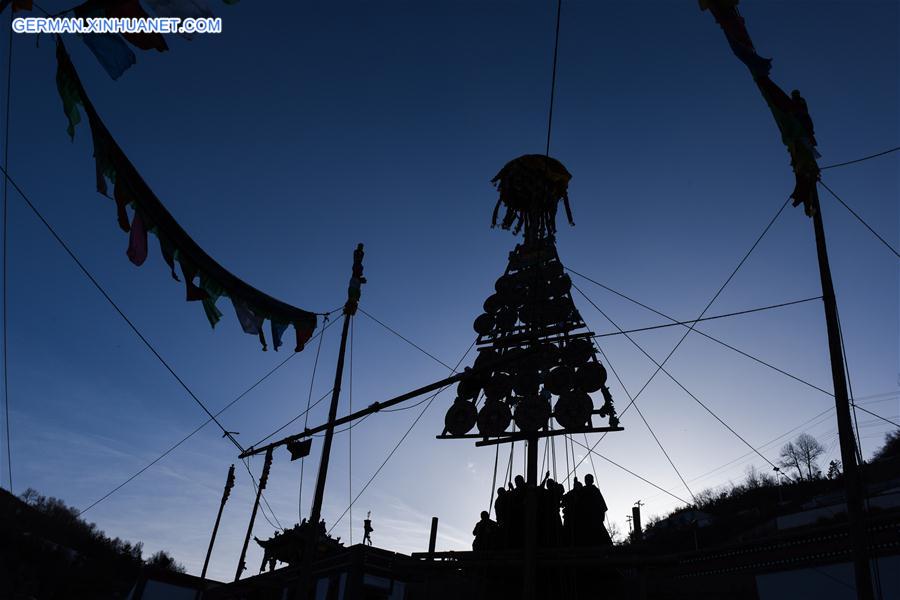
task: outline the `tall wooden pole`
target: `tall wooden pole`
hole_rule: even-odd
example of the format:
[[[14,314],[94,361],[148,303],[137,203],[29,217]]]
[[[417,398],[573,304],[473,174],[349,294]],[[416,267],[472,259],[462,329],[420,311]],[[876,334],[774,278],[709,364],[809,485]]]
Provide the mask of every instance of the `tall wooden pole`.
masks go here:
[[[201,575],[201,580],[205,580],[208,566],[219,526],[224,507],[229,497],[235,482],[235,466],[232,464],[229,469],[215,524],[212,533]]]
[[[345,312],[344,316],[340,346],[330,408],[325,434],[309,523],[315,528],[320,520],[325,487],[334,432],[334,424],[341,388],[342,375],[345,358],[346,341],[348,332],[350,315]]]
[[[256,497],[251,516],[237,568],[234,581],[238,581],[242,573],[246,568],[245,559],[250,537],[251,537],[255,519],[257,514],[262,493],[266,486],[270,468],[272,461],[272,449],[270,448],[266,453],[264,463],[263,470],[259,480]]]
[[[865,515],[857,457],[857,450],[852,425],[846,375],[844,365],[836,301],[826,245],[821,209],[817,202],[812,216],[814,227],[825,315],[839,436],[852,551],[858,600],[872,600],[874,596],[866,542]]]
[[[333,438],[337,411],[341,387],[350,318],[356,314],[361,293],[361,285],[367,282],[363,275],[362,260],[364,256],[363,244],[359,243],[353,254],[354,259],[351,277],[348,288],[348,297],[343,310],[344,317],[338,358],[331,401],[318,474],[310,516],[308,532],[302,564],[302,571],[298,593],[300,598],[306,598],[305,594],[311,583],[311,569],[314,559],[319,533],[318,524],[321,519],[321,512]]]
[[[536,556],[537,552],[538,524],[537,498],[538,474],[538,438],[535,434],[527,439],[526,459],[526,480],[527,484],[525,492],[525,522],[524,526],[525,538],[525,553],[523,567],[523,599],[532,600],[536,597],[536,589],[537,577],[536,573],[537,563]]]
[[[315,530],[321,518],[321,511],[333,437],[336,417],[341,388],[346,346],[350,319],[356,313],[360,296],[360,285],[366,281],[362,274],[363,245],[359,243],[354,253],[354,260],[353,269],[348,291],[348,298],[343,310],[343,321],[341,338],[327,425],[323,445],[310,519],[310,524]]]

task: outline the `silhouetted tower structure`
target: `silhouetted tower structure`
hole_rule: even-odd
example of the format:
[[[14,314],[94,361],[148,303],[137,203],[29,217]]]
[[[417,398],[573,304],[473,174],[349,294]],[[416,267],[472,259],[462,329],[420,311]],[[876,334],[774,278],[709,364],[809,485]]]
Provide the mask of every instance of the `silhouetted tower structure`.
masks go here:
[[[494,210],[492,224],[523,235],[523,241],[510,252],[507,268],[484,303],[484,311],[472,324],[477,334],[478,357],[458,383],[457,396],[445,417],[445,430],[438,438],[481,438],[477,446],[523,441],[527,444],[526,479],[530,491],[525,502],[525,598],[535,594],[536,500],[533,490],[538,484],[538,443],[541,438],[575,432],[622,431],[607,384],[607,371],[597,357],[592,334],[587,328],[571,297],[572,283],[558,255],[555,242],[557,207],[563,202],[569,222],[574,225],[566,191],[571,175],[559,161],[544,155],[525,155],[507,163],[494,179],[500,195]],[[597,409],[590,394],[599,392],[603,401]],[[608,426],[595,426],[594,419],[607,419]],[[503,207],[506,214],[497,222]]]
[[[557,253],[555,241],[557,204],[564,201],[569,221],[573,221],[568,207],[567,186],[571,176],[560,162],[542,155],[527,155],[509,162],[494,179],[500,193],[493,220],[495,226],[501,206],[507,207],[500,227],[524,233],[524,241],[510,253],[507,268],[495,285],[495,291],[484,301],[484,312],[474,320],[479,355],[457,386],[457,397],[445,416],[445,430],[439,438],[483,438],[477,445],[487,445],[524,440],[528,443],[526,481],[537,486],[537,440],[542,437],[580,432],[621,430],[608,386],[606,369],[597,357],[592,337],[574,304],[571,294],[572,283]],[[597,409],[590,394],[600,392],[603,402]],[[608,427],[594,427],[593,419],[608,419]]]

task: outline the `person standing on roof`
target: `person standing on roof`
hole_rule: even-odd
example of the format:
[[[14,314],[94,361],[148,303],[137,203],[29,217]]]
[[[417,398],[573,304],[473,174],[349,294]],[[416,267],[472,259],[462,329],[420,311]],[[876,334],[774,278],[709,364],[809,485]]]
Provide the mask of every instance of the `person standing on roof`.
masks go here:
[[[374,530],[372,526],[371,517],[371,511],[368,510],[367,517],[364,521],[364,534],[363,543],[372,546],[373,543],[371,538],[371,534]]]

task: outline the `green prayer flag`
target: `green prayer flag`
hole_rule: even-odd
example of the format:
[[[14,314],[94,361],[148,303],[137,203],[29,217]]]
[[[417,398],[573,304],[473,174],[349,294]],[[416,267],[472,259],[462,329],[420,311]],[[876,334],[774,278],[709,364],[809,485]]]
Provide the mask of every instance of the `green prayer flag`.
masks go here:
[[[58,92],[63,103],[63,109],[68,121],[67,132],[74,141],[75,126],[82,120],[77,104],[84,104],[78,79],[74,72],[74,69],[58,35],[57,37],[57,65],[56,80]]]

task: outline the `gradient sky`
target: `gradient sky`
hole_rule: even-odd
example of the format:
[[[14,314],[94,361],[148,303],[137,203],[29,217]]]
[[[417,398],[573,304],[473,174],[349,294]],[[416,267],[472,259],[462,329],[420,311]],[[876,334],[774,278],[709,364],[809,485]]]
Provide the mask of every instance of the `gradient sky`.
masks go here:
[[[496,193],[488,182],[509,158],[544,150],[552,53],[554,1],[324,2],[259,3],[246,0],[234,6],[212,4],[225,23],[223,35],[170,40],[170,53],[138,52],[138,64],[113,83],[77,37],[64,39],[87,91],[113,135],[170,211],[212,256],[248,282],[297,306],[321,312],[343,304],[354,244],[366,243],[363,308],[452,366],[474,339],[472,324],[516,241],[510,233],[488,228]],[[559,252],[566,265],[681,320],[697,316],[790,193],[794,180],[775,123],[744,66],[733,56],[718,25],[693,2],[564,2],[552,153],[569,167],[576,228],[560,224]],[[30,487],[85,508],[205,420],[205,416],[71,262],[13,191],[9,190],[9,386],[14,492]],[[211,410],[222,407],[288,355],[261,351],[255,339],[242,333],[225,300],[223,322],[212,332],[199,305],[184,303],[184,288],[171,280],[154,244],[143,268],[130,265],[112,203],[95,193],[89,130],[84,122],[70,144],[56,87],[52,38],[14,38],[9,172],[122,308]],[[900,139],[900,5],[893,1],[746,1],[741,6],[760,55],[774,58],[772,77],[782,88],[802,90],[816,125],[823,166],[895,147]],[[360,541],[365,511],[373,511],[376,545],[406,552],[426,549],[430,516],[440,517],[439,549],[468,548],[471,528],[489,501],[494,452],[466,442],[437,441],[452,394],[440,395],[352,511],[353,540]],[[234,448],[209,425],[183,446],[85,515],[110,535],[144,542],[147,554],[163,547],[198,574]],[[873,412],[898,419],[898,261],[859,222],[823,191],[822,202],[854,393]],[[835,422],[831,398],[692,333],[667,364],[668,371],[772,461],[785,441],[803,430],[817,436],[838,457]],[[741,480],[748,465],[770,468],[662,374],[649,385],[637,403],[694,491]],[[811,221],[798,209],[787,208],[708,314],[729,312],[820,295]],[[821,304],[812,303],[701,324],[700,329],[828,390],[831,384]],[[353,329],[352,405],[360,408],[446,376],[448,370],[360,314]],[[369,418],[349,433],[336,436],[323,516],[332,524],[425,405]],[[315,347],[298,355],[220,418],[248,446],[302,411],[308,401]],[[825,181],[896,247],[900,153],[822,173]],[[633,409],[596,450],[681,497],[689,496]],[[645,518],[668,512],[681,503],[597,457],[593,467],[620,531],[634,501],[645,501]],[[249,477],[240,469],[211,564],[211,577],[231,578],[253,501]],[[277,453],[266,497],[284,526],[298,521],[299,465]],[[621,335],[599,340],[629,393],[636,394],[656,368]],[[661,324],[661,318],[576,277],[575,282],[622,328]],[[331,389],[339,328],[328,329],[312,390],[313,400]],[[683,333],[673,327],[633,336],[657,360],[665,356]],[[861,413],[862,450],[869,456],[891,427]],[[594,332],[616,329],[576,293],[575,301]],[[308,512],[320,445],[306,467],[301,508]],[[616,380],[610,387],[621,411],[627,393]],[[351,521],[345,516],[334,531],[348,541]],[[325,421],[325,401],[311,413],[310,424]],[[254,534],[267,537],[273,528],[260,516]],[[42,1],[49,13],[69,6],[61,0]],[[339,412],[351,410],[347,380]],[[252,547],[248,564],[254,573],[261,555]],[[521,472],[521,446],[516,446],[515,471]],[[557,468],[566,470],[560,441]]]

